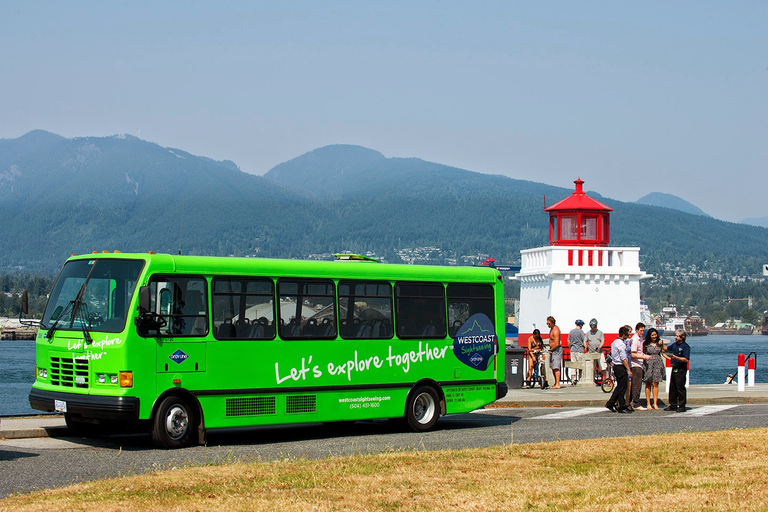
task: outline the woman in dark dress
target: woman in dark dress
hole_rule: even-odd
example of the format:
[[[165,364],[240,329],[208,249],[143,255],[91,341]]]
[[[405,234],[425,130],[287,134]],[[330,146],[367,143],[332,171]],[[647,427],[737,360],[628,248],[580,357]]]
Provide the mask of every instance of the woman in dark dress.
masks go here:
[[[659,382],[663,381],[665,377],[665,363],[661,354],[664,349],[663,342],[656,329],[650,328],[646,334],[643,351],[652,357],[646,361],[647,366],[645,371],[644,380],[646,384],[645,390],[648,407],[658,411],[658,394]],[[653,401],[651,401],[651,392],[653,396]]]

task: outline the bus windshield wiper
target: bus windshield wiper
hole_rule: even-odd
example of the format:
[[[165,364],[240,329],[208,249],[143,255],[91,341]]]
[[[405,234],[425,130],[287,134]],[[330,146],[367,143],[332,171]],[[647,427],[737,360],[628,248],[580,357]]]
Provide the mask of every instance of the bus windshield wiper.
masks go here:
[[[86,288],[92,274],[98,262],[94,262],[78,292],[77,296],[74,300],[69,302],[47,333],[47,339],[52,339],[61,318],[65,317],[67,313],[71,311],[70,324],[70,329],[74,324],[75,320],[80,320],[81,326],[86,343],[91,344],[92,338],[89,331],[87,313],[87,305],[82,304]]]
[[[64,309],[58,316],[49,329],[45,336],[48,340],[53,339],[54,334],[57,328],[59,323],[62,318],[66,317],[67,314],[71,312],[74,306],[75,301],[70,301]]]
[[[87,304],[84,304],[81,297],[77,300],[75,306],[76,310],[73,311],[73,322],[75,314],[80,322],[82,329],[84,338],[87,344],[91,344],[93,341],[89,331],[90,320],[87,318],[89,317]]]
[[[96,265],[94,264],[90,271],[77,296],[73,303],[72,317],[70,325],[71,327],[77,319],[80,321],[81,326],[86,343],[90,344],[93,342],[89,332],[87,314],[87,305],[83,304],[84,293],[92,272]]]

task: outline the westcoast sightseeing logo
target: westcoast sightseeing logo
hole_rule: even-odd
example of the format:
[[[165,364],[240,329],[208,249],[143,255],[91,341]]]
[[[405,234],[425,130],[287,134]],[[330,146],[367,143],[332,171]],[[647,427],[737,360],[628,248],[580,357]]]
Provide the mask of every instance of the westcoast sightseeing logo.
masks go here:
[[[497,340],[494,327],[490,319],[485,314],[479,313],[471,316],[459,329],[453,343],[453,352],[460,361],[470,367],[482,371],[486,370],[495,351]]]

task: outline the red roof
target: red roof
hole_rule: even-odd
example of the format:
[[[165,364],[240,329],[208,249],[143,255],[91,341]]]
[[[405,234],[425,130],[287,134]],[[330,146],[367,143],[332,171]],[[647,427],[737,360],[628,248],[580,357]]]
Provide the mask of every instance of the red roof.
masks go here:
[[[574,193],[570,196],[545,209],[547,212],[563,210],[591,210],[612,211],[612,209],[596,200],[591,198],[584,193],[583,186],[584,181],[579,178],[573,182],[577,185]]]

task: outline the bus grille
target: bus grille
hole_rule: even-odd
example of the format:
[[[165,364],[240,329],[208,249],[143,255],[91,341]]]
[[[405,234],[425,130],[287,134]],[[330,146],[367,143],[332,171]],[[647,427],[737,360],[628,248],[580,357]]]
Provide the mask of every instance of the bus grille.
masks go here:
[[[53,385],[68,387],[85,388],[89,388],[89,363],[88,359],[82,358],[77,358],[51,357],[50,366],[50,378]]]
[[[286,397],[286,413],[290,414],[303,413],[312,413],[316,412],[316,395],[295,395]]]
[[[276,414],[276,401],[275,397],[245,397],[241,398],[231,398],[226,400],[226,416],[230,417],[235,416],[270,415]]]

